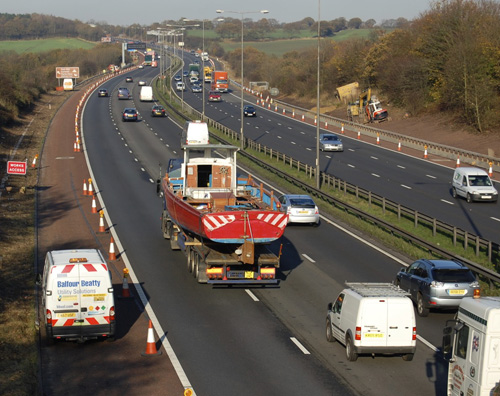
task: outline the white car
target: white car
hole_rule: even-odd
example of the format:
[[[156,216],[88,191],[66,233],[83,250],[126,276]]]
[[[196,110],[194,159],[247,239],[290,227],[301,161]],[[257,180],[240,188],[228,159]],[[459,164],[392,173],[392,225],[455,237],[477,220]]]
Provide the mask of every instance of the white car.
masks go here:
[[[139,86],[145,86],[147,85],[146,81],[142,80],[141,79],[138,83]]]
[[[315,225],[318,225],[320,220],[318,208],[311,197],[309,195],[289,194],[285,194],[278,199],[281,205],[281,210],[289,215],[288,223],[307,223]]]
[[[179,91],[184,91],[186,90],[185,85],[185,83],[183,82],[177,82],[176,85],[176,90]]]

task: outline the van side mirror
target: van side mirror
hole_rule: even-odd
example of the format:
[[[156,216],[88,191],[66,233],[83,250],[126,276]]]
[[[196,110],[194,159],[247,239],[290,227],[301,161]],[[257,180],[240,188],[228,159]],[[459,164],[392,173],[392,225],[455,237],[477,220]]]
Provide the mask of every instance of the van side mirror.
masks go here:
[[[39,286],[42,284],[42,276],[41,274],[37,274],[35,278],[35,283],[38,287]]]
[[[453,327],[449,326],[444,328],[443,332],[442,349],[443,357],[447,360],[449,360],[451,356],[452,344],[452,328]]]
[[[330,310],[330,312],[333,308],[333,304],[331,301],[328,305],[328,310]]]

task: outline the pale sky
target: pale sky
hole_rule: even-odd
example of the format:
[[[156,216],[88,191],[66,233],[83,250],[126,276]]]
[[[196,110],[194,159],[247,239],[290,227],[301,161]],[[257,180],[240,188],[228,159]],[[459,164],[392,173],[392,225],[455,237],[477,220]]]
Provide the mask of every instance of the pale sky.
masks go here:
[[[216,13],[216,9],[221,9],[238,13],[225,13],[227,17],[241,18],[241,13],[245,13],[244,17],[256,20],[266,17],[275,19],[280,22],[289,22],[298,21],[306,17],[318,18],[318,5],[320,5],[321,20],[331,20],[341,17],[348,19],[358,17],[365,21],[372,18],[379,23],[384,20],[402,17],[411,20],[417,18],[421,13],[430,9],[431,0],[357,0],[353,1],[323,0],[181,0],[170,1],[166,0],[148,0],[144,2],[136,0],[82,0],[78,1],[62,0],[26,0],[20,1],[0,0],[0,13],[21,14],[38,13],[62,17],[73,20],[103,22],[115,25],[127,26],[136,23],[143,25],[148,25],[166,20],[178,20],[182,18],[211,20],[221,16]],[[263,15],[259,14],[259,10],[268,10],[269,14]]]

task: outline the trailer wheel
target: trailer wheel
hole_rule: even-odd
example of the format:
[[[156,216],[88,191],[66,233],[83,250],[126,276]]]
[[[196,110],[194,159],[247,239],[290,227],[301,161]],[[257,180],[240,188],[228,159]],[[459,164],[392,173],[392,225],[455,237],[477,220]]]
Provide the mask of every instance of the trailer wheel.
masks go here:
[[[206,271],[206,263],[205,263],[200,259],[197,265],[197,279],[198,283],[202,283],[204,284],[208,282]]]
[[[191,248],[187,248],[186,252],[187,260],[187,266],[188,272],[192,272],[192,267],[193,255],[193,251]]]
[[[196,252],[193,252],[192,269],[192,273],[194,278],[197,278],[198,276],[198,272],[199,256]]]

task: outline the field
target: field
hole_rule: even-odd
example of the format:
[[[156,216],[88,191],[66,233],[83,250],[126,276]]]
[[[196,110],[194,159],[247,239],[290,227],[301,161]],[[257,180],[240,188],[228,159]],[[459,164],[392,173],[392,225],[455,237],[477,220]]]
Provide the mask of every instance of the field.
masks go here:
[[[295,51],[300,51],[317,46],[317,39],[311,31],[301,31],[291,36],[280,30],[270,34],[270,40],[262,41],[244,41],[244,45],[253,47],[269,55],[275,55],[279,57],[288,52]],[[352,29],[342,31],[331,38],[321,39],[328,40],[341,41],[358,38],[368,38],[372,29]],[[236,41],[230,40],[226,40],[219,42],[227,53],[228,52],[241,47],[241,42],[238,38]],[[205,38],[209,39],[213,39],[217,37],[214,31],[209,31],[205,30]],[[202,30],[189,31],[189,35],[198,37],[202,36]]]
[[[56,49],[89,49],[97,45],[95,43],[75,38],[53,38],[49,39],[30,40],[8,41],[0,41],[0,51],[14,51],[18,53],[31,53],[44,52]]]

